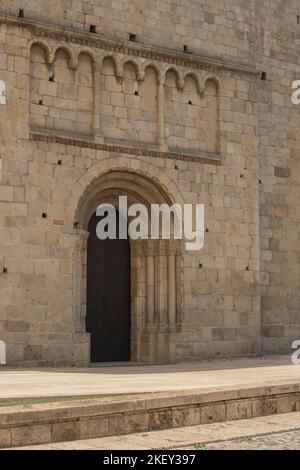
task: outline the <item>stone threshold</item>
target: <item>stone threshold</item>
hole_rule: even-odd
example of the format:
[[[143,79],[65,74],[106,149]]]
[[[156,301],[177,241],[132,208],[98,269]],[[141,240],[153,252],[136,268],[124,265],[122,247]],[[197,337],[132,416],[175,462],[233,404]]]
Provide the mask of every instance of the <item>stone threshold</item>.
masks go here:
[[[17,406],[0,409],[0,448],[45,444],[128,434],[153,431],[257,417],[300,411],[300,381],[291,383],[278,385],[266,385],[247,388],[223,387],[199,391],[182,391],[166,393],[145,394],[141,397],[133,396],[125,399],[115,398],[105,402],[96,399],[77,402],[65,402],[57,404],[35,405],[28,407]]]

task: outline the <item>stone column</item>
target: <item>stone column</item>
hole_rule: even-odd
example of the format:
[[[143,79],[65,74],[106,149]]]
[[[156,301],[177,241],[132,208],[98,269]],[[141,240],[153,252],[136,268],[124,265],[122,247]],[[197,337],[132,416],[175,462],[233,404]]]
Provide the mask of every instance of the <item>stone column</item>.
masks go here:
[[[73,307],[74,315],[74,327],[76,332],[85,332],[85,311],[83,307],[85,303],[85,288],[86,274],[87,252],[87,241],[89,233],[85,231],[76,229],[74,234],[77,238],[74,249],[73,276],[73,295],[74,303]]]
[[[155,301],[157,316],[156,320],[159,326],[166,325],[168,322],[168,257],[166,249],[165,243],[160,240],[160,244],[158,247],[157,254],[155,260]]]
[[[168,257],[168,316],[169,324],[173,326],[176,322],[176,307],[177,301],[176,303],[177,298],[176,287],[176,254],[169,254]]]
[[[157,143],[161,151],[165,151],[167,150],[167,146],[165,140],[165,127],[164,104],[164,84],[165,80],[162,76],[158,78],[157,91],[157,107],[158,111],[157,130]]]
[[[146,285],[147,307],[147,323],[151,324],[155,322],[155,260],[154,256],[149,256],[149,254],[146,258],[146,281],[147,287]]]
[[[101,94],[101,68],[98,61],[94,63],[93,72],[93,85],[94,89],[93,118],[92,131],[94,136],[97,141],[102,141],[101,130],[101,122],[100,118],[101,112],[101,104],[100,100]]]

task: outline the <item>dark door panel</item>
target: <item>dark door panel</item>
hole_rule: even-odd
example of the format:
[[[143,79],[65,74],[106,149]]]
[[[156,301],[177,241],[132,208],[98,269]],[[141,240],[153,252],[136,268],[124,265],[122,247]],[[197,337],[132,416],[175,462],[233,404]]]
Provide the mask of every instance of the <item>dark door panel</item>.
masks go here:
[[[91,334],[91,362],[130,361],[131,301],[130,294],[130,244],[128,240],[99,240],[96,234],[96,226],[100,219],[95,213],[90,220],[89,227],[87,278],[87,305],[86,328]]]

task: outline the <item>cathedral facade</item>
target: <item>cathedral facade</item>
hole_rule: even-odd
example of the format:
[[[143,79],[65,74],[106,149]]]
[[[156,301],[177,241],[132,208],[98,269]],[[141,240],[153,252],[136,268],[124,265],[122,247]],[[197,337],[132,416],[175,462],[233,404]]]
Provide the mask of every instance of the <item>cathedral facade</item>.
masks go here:
[[[6,349],[6,363],[10,366],[83,366],[99,362],[169,363],[219,357],[290,352],[292,342],[300,338],[300,107],[292,102],[292,83],[300,78],[299,46],[300,34],[300,8],[297,0],[133,0],[56,0],[46,3],[33,0],[2,0],[0,7],[0,114],[0,338]],[[186,251],[183,243],[175,239],[99,241],[95,235],[95,213],[100,204],[116,205],[120,196],[127,196],[129,204],[205,204],[205,243],[200,252]]]

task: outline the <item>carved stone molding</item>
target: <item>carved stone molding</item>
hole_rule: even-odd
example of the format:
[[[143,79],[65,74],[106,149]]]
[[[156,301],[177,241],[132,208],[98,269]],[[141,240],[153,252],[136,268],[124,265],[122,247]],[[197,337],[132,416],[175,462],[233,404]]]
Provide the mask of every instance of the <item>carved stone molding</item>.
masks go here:
[[[104,144],[95,142],[86,138],[81,140],[78,138],[75,139],[59,136],[52,133],[41,133],[40,128],[38,132],[32,132],[30,135],[30,140],[34,141],[63,144],[63,145],[76,146],[84,148],[89,148],[97,150],[124,154],[138,156],[156,158],[165,158],[169,159],[202,163],[217,165],[221,165],[221,158],[216,154],[209,156],[206,153],[198,152],[193,155],[168,151],[150,150],[141,146],[139,148],[133,147],[123,147],[119,145]]]
[[[85,314],[84,307],[82,299],[86,296],[83,293],[85,285],[83,281],[84,275],[83,276],[86,255],[87,243],[89,233],[83,230],[75,229],[73,232],[75,239],[74,251],[73,266],[73,295],[74,303],[73,307],[74,315],[74,326],[76,332],[85,332]]]
[[[85,31],[78,31],[55,25],[47,24],[38,21],[1,14],[0,17],[0,23],[30,29],[37,38],[47,38],[66,43],[81,45],[89,47],[118,52],[126,55],[130,55],[147,59],[152,59],[167,63],[179,65],[196,69],[205,70],[215,73],[222,69],[259,76],[259,72],[256,68],[256,64],[250,63],[241,64],[222,57],[217,57],[207,56],[200,54],[188,54],[174,50],[155,46],[149,46],[139,43],[135,43],[124,41],[109,39],[99,34],[96,35]]]

